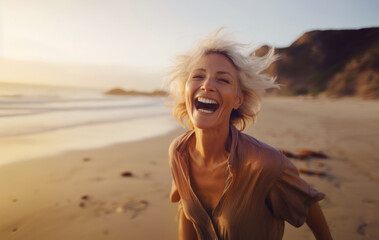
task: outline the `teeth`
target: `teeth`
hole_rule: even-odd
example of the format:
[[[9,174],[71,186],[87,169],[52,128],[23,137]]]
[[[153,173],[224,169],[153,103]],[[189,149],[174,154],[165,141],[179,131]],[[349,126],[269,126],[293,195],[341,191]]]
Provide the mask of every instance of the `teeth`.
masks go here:
[[[213,113],[213,111],[203,109],[199,109],[197,110],[203,112],[208,113]]]
[[[200,97],[198,99],[199,102],[210,104],[217,104],[217,102],[213,100]]]

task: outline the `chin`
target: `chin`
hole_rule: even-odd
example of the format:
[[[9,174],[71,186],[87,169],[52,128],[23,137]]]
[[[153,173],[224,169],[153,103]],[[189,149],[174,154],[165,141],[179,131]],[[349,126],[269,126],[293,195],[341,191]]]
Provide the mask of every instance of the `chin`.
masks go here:
[[[194,127],[195,128],[205,130],[209,129],[213,129],[221,127],[224,125],[222,122],[216,120],[221,120],[219,119],[209,119],[203,118],[199,117],[201,118],[195,118],[191,119],[192,123]],[[225,125],[227,125],[226,123]]]
[[[199,121],[197,122],[193,122],[193,124],[194,128],[199,129],[205,130],[214,128],[215,126],[215,125],[208,122]]]
[[[197,109],[193,109],[193,114],[191,118],[191,121],[194,127],[198,129],[204,129],[202,130],[209,129],[215,127],[217,121],[217,117],[219,117],[214,113],[211,114],[207,113],[203,113],[197,110]]]

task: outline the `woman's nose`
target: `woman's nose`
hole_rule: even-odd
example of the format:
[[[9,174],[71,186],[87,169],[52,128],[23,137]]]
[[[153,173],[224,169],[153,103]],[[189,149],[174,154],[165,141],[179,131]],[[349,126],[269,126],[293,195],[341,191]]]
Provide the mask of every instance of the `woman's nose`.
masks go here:
[[[212,77],[208,77],[204,79],[201,89],[207,92],[214,91],[215,91],[214,79]]]

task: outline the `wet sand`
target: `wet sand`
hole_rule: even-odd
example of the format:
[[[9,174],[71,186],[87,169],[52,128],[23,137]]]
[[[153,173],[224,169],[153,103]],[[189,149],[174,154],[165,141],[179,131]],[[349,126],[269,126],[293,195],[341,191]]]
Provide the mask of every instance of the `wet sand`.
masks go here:
[[[42,240],[49,239],[177,239],[177,223],[175,219],[177,205],[170,203],[168,199],[171,183],[171,174],[168,166],[167,151],[168,145],[174,137],[182,133],[184,129],[178,129],[165,135],[132,143],[125,143],[93,150],[73,151],[58,155],[0,166],[0,186],[2,190],[0,201],[0,239]],[[329,158],[321,159],[312,157],[305,160],[290,158],[299,168],[325,173],[321,176],[302,174],[302,177],[318,190],[324,192],[327,197],[320,203],[331,229],[334,239],[379,239],[379,195],[377,191],[379,183],[379,158],[375,151],[379,148],[379,101],[365,101],[354,99],[338,99],[266,98],[256,125],[245,132],[273,146],[296,154],[305,149],[324,152]],[[308,227],[295,228],[287,224],[284,239],[314,239]]]

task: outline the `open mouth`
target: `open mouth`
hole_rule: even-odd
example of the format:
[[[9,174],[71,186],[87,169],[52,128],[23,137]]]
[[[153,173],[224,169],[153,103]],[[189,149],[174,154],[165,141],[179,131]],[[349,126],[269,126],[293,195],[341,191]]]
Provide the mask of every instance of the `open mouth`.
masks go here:
[[[194,102],[195,108],[199,111],[207,113],[212,113],[216,111],[219,107],[219,105],[215,100],[201,97],[197,97]]]

